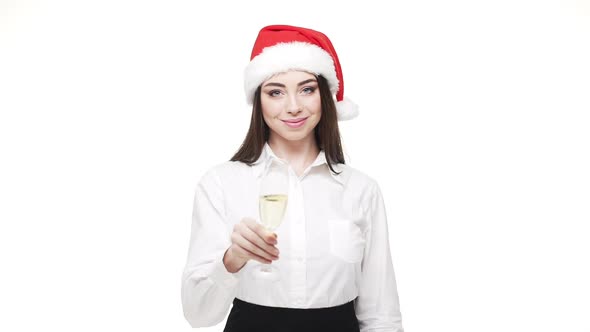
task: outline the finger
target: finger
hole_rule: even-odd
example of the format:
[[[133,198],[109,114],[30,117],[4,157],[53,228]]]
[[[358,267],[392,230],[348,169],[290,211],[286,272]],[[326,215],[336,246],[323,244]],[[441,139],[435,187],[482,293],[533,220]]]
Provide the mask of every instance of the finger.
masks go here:
[[[258,235],[263,241],[269,244],[273,245],[277,243],[277,237],[276,233],[268,231],[266,228],[259,223],[252,219],[248,218],[249,219],[246,219],[244,223],[248,226],[248,228]]]
[[[266,242],[256,233],[250,229],[246,229],[242,234],[245,238],[263,250],[272,255],[278,257],[279,253],[278,249],[274,244],[270,244]]]
[[[255,231],[248,227],[244,227],[244,229],[240,229],[240,234],[248,240],[253,243],[260,248],[275,256],[279,253],[277,248],[273,245],[278,242],[274,239],[270,243],[265,241],[262,236]]]
[[[245,235],[247,236],[256,238],[258,235],[254,234],[246,227],[246,229],[240,229],[240,233],[236,232],[232,233],[231,237],[232,243],[252,253],[265,259],[272,260],[279,259],[278,255],[279,251],[276,247],[271,247],[270,249],[266,250],[260,247],[254,243],[246,237],[245,237],[243,233],[251,233],[254,235]],[[264,242],[259,239],[257,240],[264,243]]]
[[[235,250],[237,254],[248,259],[252,259],[261,263],[268,264],[272,263],[271,262],[271,261],[256,254],[236,244],[235,249]]]
[[[234,233],[232,236],[232,240],[235,244],[253,254],[259,257],[261,257],[267,260],[273,260],[278,259],[278,250],[279,249],[273,250],[277,255],[272,254],[272,253],[266,250],[261,248],[247,238],[242,234],[238,234]],[[257,240],[261,241],[260,239]]]

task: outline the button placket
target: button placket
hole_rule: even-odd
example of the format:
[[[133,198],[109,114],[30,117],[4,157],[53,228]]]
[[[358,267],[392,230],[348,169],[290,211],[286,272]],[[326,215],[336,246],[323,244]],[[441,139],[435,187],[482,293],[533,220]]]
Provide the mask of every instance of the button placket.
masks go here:
[[[293,213],[293,217],[295,221],[291,228],[291,239],[294,244],[292,254],[293,263],[292,270],[292,293],[294,301],[298,306],[303,305],[306,295],[307,276],[304,256],[306,258],[306,232],[305,225],[302,221],[304,220],[304,213],[303,192],[301,187],[301,183],[293,171],[291,179],[293,183],[292,192],[293,197],[289,200],[292,205],[290,208]]]

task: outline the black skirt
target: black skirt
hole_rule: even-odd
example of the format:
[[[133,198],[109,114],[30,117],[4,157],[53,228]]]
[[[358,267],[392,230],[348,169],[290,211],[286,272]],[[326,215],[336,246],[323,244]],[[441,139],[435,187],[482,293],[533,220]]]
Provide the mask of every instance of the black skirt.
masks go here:
[[[254,304],[235,298],[233,302],[233,306],[227,320],[224,332],[325,332],[329,331],[348,332],[359,332],[359,326],[352,301],[336,307],[304,309],[297,309],[263,306]]]

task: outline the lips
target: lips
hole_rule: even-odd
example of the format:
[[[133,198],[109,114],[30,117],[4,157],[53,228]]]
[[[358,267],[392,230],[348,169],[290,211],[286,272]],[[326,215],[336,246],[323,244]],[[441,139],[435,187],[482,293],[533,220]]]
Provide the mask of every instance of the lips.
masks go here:
[[[308,118],[299,118],[299,119],[283,120],[282,121],[290,123],[298,123],[303,121],[307,119]]]
[[[305,123],[307,119],[308,118],[298,118],[300,119],[283,120],[283,121],[288,127],[293,128],[297,128],[302,127]]]

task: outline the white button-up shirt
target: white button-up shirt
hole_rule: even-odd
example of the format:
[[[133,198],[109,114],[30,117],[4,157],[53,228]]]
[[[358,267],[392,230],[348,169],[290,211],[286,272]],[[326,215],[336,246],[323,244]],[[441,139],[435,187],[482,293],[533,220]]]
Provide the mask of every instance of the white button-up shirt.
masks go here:
[[[200,180],[196,189],[188,257],[182,277],[182,301],[185,317],[193,327],[213,326],[226,317],[234,297],[258,305],[293,308],[317,308],[338,306],[353,300],[361,331],[403,332],[397,289],[389,246],[386,210],[379,186],[372,178],[345,164],[332,165],[335,170],[342,173],[337,175],[330,172],[323,149],[314,162],[298,177],[290,167],[290,185],[287,208],[282,224],[274,231],[278,236],[279,259],[271,263],[280,270],[280,281],[257,280],[250,272],[259,262],[251,260],[237,273],[228,273],[222,261],[225,252],[231,244],[230,238],[234,225],[247,216],[260,221],[258,206],[260,177],[273,159],[278,159],[267,142],[259,159],[251,167],[244,163],[227,161],[208,170]]]

